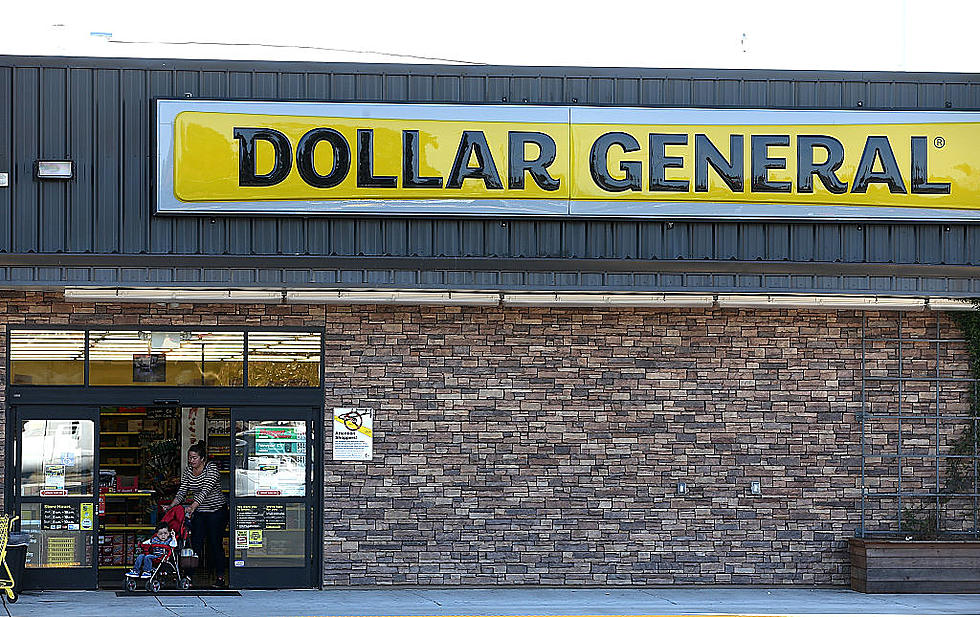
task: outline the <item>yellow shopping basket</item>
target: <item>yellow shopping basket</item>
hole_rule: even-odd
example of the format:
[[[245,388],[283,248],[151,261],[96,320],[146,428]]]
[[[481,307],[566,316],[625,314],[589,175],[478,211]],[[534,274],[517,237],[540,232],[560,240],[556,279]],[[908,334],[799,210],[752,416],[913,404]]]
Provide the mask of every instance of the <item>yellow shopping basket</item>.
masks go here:
[[[17,601],[18,596],[14,589],[14,580],[6,559],[8,543],[11,531],[15,522],[20,518],[16,516],[2,515],[0,518],[0,563],[4,566],[0,570],[0,591],[5,592],[10,602],[13,603]]]

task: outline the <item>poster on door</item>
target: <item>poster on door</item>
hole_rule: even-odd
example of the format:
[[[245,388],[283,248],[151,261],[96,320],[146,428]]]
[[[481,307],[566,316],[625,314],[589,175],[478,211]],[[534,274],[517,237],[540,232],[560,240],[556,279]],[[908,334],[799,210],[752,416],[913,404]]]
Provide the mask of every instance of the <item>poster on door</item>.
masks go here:
[[[368,408],[333,408],[334,421],[333,427],[333,460],[345,460],[364,461],[373,460],[373,410]]]

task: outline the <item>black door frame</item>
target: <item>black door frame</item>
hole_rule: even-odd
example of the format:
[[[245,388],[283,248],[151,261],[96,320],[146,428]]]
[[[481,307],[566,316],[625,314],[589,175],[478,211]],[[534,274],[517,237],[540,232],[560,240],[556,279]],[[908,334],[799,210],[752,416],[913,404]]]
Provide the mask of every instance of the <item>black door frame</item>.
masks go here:
[[[309,407],[295,406],[239,406],[231,408],[232,435],[237,435],[237,422],[261,420],[303,420],[307,425],[306,464],[305,480],[307,489],[305,497],[241,497],[236,495],[237,447],[232,445],[229,486],[230,527],[233,535],[229,542],[229,582],[238,583],[240,588],[262,588],[295,587],[297,583],[303,583],[300,577],[305,576],[309,578],[307,585],[314,586],[318,570],[319,552],[314,549],[313,544],[322,544],[314,527],[315,522],[322,514],[323,507],[317,507],[322,501],[318,496],[316,470],[323,468],[322,428],[318,428],[318,420],[316,410]],[[303,568],[273,567],[240,568],[234,566],[234,531],[237,527],[237,504],[260,504],[303,503],[306,508],[305,536],[306,552],[306,564]]]
[[[312,408],[312,424],[314,429],[309,446],[321,452],[326,445],[322,443],[324,430],[324,396],[322,388],[245,387],[114,386],[8,386],[8,397],[5,478],[13,478],[18,473],[19,461],[14,459],[15,445],[20,433],[19,422],[24,410],[63,409],[66,414],[76,414],[89,409],[96,419],[96,444],[95,477],[98,478],[98,409],[104,406],[158,407],[162,405],[188,407],[223,407],[232,409],[271,408]],[[311,582],[312,588],[322,588],[322,561],[323,507],[312,507]],[[323,461],[319,461],[312,468],[311,495],[314,505],[323,503]],[[59,577],[34,583],[35,575],[41,569],[30,569],[30,578],[24,581],[37,588],[68,588]],[[5,497],[8,509],[19,508],[20,496],[16,493],[12,482],[5,483]],[[97,564],[93,567],[93,589],[97,586],[98,573]],[[233,535],[230,530],[229,547],[229,560],[233,549]],[[96,516],[96,537],[100,533],[101,519]]]
[[[90,536],[90,565],[86,567],[54,568],[25,568],[25,588],[40,588],[85,589],[96,588],[98,581],[98,552],[99,518],[95,512],[95,507],[98,500],[98,483],[99,421],[98,408],[90,405],[61,406],[49,405],[16,406],[7,416],[7,452],[6,477],[11,480],[6,483],[8,510],[20,517],[22,504],[28,503],[45,504],[65,504],[78,505],[87,502],[93,510],[93,525]],[[23,452],[22,435],[23,423],[29,420],[85,420],[93,422],[93,441],[92,494],[80,496],[41,496],[21,497],[20,459]],[[19,521],[15,524],[19,528],[23,521]]]

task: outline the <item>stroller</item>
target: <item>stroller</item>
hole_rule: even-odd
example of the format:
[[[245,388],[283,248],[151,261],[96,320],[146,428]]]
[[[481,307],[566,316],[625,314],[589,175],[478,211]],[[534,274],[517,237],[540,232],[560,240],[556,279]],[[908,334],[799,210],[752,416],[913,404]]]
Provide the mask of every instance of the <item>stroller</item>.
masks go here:
[[[157,593],[165,586],[164,582],[171,584],[174,588],[183,590],[191,588],[191,578],[182,573],[180,567],[180,558],[181,552],[188,544],[189,532],[183,506],[176,506],[165,513],[161,520],[168,524],[177,542],[177,547],[166,544],[140,543],[134,553],[150,554],[154,549],[162,549],[163,553],[160,557],[153,560],[154,568],[150,577],[146,580],[128,573],[125,576],[125,589],[131,593],[136,591],[141,581],[145,581],[145,589],[150,592]]]

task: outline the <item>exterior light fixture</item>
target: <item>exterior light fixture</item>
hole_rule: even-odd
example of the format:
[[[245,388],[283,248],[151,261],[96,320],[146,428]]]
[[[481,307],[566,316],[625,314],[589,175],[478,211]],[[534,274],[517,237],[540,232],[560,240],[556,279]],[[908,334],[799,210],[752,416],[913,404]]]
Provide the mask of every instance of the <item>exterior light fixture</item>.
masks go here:
[[[65,299],[69,302],[127,302],[146,303],[150,302],[163,303],[253,303],[278,304],[282,302],[282,292],[263,290],[228,290],[165,288],[123,289],[83,288],[65,288]]]
[[[542,293],[511,293],[502,295],[502,304],[514,306],[564,306],[587,307],[603,306],[636,307],[709,307],[713,304],[714,296],[699,294],[644,294],[622,293],[604,294],[594,293],[556,292]]]
[[[308,291],[287,291],[285,297],[286,303],[315,304],[395,304],[418,305],[472,305],[495,306],[500,303],[500,295],[496,293],[457,292],[443,292],[420,290],[350,290],[324,291],[310,290]]]
[[[719,307],[724,308],[807,308],[840,310],[925,310],[926,302],[924,298],[868,296],[843,296],[829,295],[819,296],[799,295],[729,294],[720,294],[717,301]]]
[[[39,180],[71,180],[74,176],[74,163],[70,160],[37,160],[34,167],[35,178]]]
[[[676,486],[676,491],[678,495],[686,495],[688,492],[688,485],[684,482],[678,482]]]
[[[761,481],[752,481],[750,485],[750,490],[751,494],[756,495],[761,495]]]
[[[9,184],[9,176],[7,172],[2,172],[4,173],[0,173],[0,187],[7,187]]]

